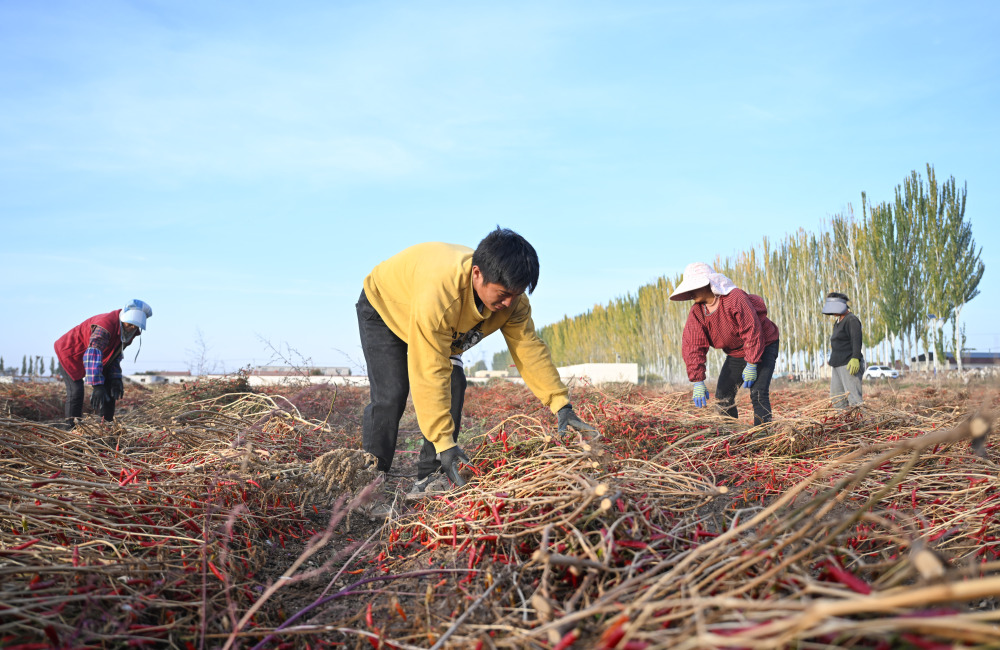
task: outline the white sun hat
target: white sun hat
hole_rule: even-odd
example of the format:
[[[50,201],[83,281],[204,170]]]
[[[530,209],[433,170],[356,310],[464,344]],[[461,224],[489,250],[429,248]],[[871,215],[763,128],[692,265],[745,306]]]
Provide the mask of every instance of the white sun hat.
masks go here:
[[[121,323],[128,323],[136,326],[144,331],[146,328],[146,319],[152,316],[152,309],[148,304],[138,299],[133,299],[122,310],[120,316]]]
[[[848,309],[847,299],[839,296],[835,296],[831,295],[826,298],[821,312],[825,315],[840,315],[845,313]]]
[[[736,286],[729,278],[720,273],[716,273],[713,268],[704,263],[696,262],[688,265],[685,269],[682,281],[670,296],[670,300],[679,301],[689,300],[693,298],[693,291],[706,286],[710,286],[713,293],[717,295],[728,295]]]

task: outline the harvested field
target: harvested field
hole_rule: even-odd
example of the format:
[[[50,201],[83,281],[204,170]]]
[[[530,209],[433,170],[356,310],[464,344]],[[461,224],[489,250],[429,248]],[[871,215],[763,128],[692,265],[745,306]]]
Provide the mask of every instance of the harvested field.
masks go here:
[[[70,432],[59,429],[62,385],[0,385],[0,646],[8,648],[150,646],[184,648],[365,647],[428,648],[882,648],[995,647],[999,644],[1000,552],[1000,457],[993,437],[1000,394],[995,384],[884,384],[867,388],[865,407],[842,415],[827,409],[826,385],[773,386],[774,423],[751,429],[745,393],[738,423],[692,407],[689,394],[628,387],[574,390],[575,410],[601,430],[596,440],[556,434],[553,417],[524,388],[502,382],[468,389],[461,444],[474,458],[469,486],[422,503],[405,503],[400,496],[412,483],[419,432],[408,409],[394,469],[385,479],[364,467],[359,422],[368,391],[341,387],[289,387],[256,393],[237,381],[130,391],[114,425],[90,418]],[[365,514],[380,502],[395,502],[397,514],[384,525]]]

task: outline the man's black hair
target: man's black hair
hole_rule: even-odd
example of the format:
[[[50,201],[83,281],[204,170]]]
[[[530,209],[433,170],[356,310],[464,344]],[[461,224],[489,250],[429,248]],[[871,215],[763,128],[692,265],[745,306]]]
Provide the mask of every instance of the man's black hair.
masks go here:
[[[498,284],[511,291],[519,293],[526,292],[530,294],[537,285],[539,273],[539,262],[535,249],[521,236],[515,232],[498,226],[479,243],[473,254],[472,263],[479,268],[485,283]]]
[[[835,298],[840,299],[846,302],[849,302],[849,298],[846,294],[838,292],[831,292],[827,294],[827,298]]]

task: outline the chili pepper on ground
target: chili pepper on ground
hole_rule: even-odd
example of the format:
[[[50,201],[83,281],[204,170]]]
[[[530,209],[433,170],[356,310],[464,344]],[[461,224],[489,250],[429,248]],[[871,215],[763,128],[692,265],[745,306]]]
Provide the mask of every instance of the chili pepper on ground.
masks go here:
[[[627,616],[621,616],[608,628],[604,630],[599,639],[599,643],[598,647],[602,650],[610,650],[614,649],[625,635],[624,625],[630,620]]]
[[[834,559],[827,562],[827,569],[830,575],[839,582],[854,591],[866,595],[870,594],[872,590],[870,585],[854,574],[840,566]]]
[[[208,567],[212,572],[220,581],[225,582],[225,579],[223,575],[215,566],[211,561],[208,561]]]
[[[554,646],[552,650],[567,650],[579,638],[580,634],[576,628],[575,628],[564,634],[558,643]]]

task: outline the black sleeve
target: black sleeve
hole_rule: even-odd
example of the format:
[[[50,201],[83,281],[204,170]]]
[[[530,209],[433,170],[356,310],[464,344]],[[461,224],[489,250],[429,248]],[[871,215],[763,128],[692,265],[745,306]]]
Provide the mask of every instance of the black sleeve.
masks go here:
[[[862,329],[860,319],[856,316],[848,320],[847,326],[850,337],[852,350],[851,357],[859,360],[863,360],[862,349],[863,342],[862,337]]]

